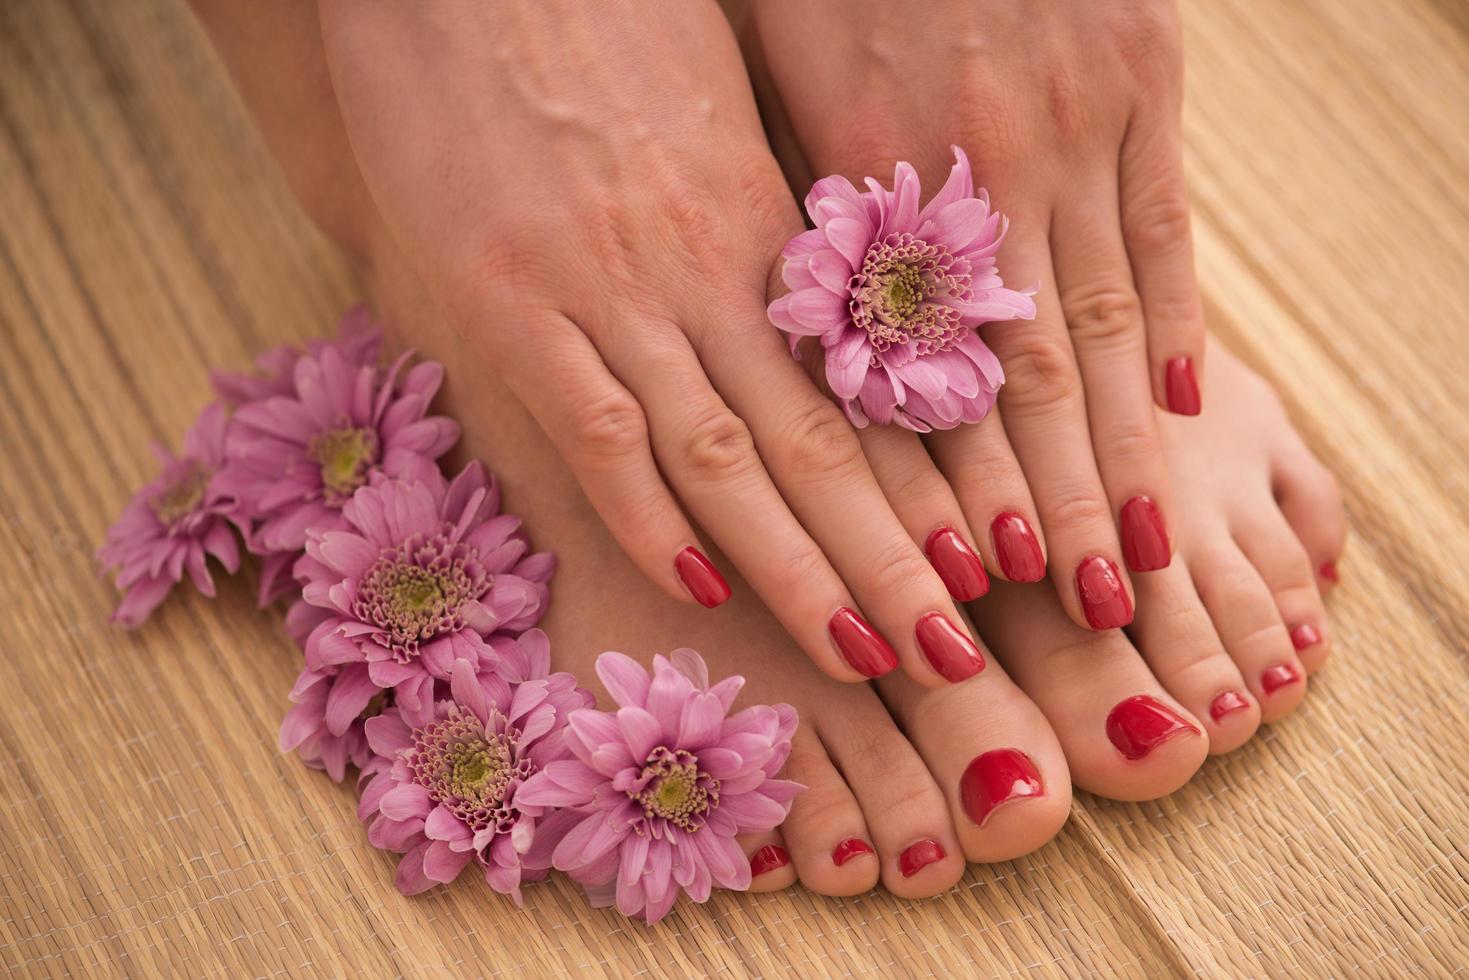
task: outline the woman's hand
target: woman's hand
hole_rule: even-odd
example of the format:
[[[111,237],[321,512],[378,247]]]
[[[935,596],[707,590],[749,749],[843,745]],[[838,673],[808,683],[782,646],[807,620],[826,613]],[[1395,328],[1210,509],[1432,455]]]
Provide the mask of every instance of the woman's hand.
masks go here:
[[[363,175],[393,238],[449,317],[547,430],[617,539],[647,575],[678,597],[716,606],[729,593],[702,556],[686,508],[819,665],[838,679],[856,680],[890,671],[899,657],[920,682],[938,684],[942,676],[924,656],[914,629],[937,614],[960,624],[951,597],[883,496],[847,421],[795,363],[766,317],[767,277],[782,244],[803,228],[799,212],[765,140],[737,47],[717,6],[691,0],[670,4],[557,2],[364,4],[322,0],[322,23],[332,79]]]
[[[1164,567],[1172,556],[1167,526],[1171,508],[1152,401],[1180,414],[1198,414],[1203,336],[1200,303],[1194,278],[1180,146],[1181,52],[1173,6],[1168,0],[1135,0],[1106,4],[1075,0],[1039,5],[1018,0],[947,0],[905,5],[873,0],[754,0],[750,51],[776,146],[790,145],[804,160],[807,174],[888,178],[897,159],[914,162],[928,195],[942,184],[956,143],[969,153],[976,179],[1013,222],[999,262],[1007,284],[1039,284],[1037,321],[989,324],[982,334],[1007,371],[996,418],[925,437],[933,463],[897,446],[897,434],[864,431],[870,458],[885,486],[935,487],[947,478],[972,528],[990,530],[978,543],[991,571],[1026,582],[1042,577],[1041,548],[1048,552],[1050,573],[1073,620],[1097,629],[1126,625],[1133,610],[1124,564],[1138,572]],[[945,493],[933,488],[935,521],[943,518]],[[887,465],[879,447],[902,455],[902,464]],[[913,517],[915,534],[932,522]]]

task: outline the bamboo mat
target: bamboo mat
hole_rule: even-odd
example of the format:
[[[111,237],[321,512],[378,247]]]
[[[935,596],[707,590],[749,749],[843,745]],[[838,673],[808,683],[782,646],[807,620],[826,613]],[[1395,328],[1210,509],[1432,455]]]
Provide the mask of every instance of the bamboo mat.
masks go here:
[[[1309,441],[1342,474],[1354,531],[1332,607],[1338,653],[1302,709],[1161,802],[1122,805],[1081,796],[1061,837],[1027,859],[973,869],[957,888],[925,904],[874,894],[834,901],[799,891],[682,907],[655,929],[590,910],[561,883],[533,888],[522,913],[470,883],[409,901],[392,889],[392,862],[364,844],[351,793],[275,751],[274,738],[297,663],[277,615],[254,612],[246,580],[225,584],[220,601],[174,600],[144,631],[128,636],[104,625],[114,594],[96,578],[91,551],[128,494],[152,475],[147,440],[175,441],[207,397],[206,365],[244,365],[262,346],[325,332],[356,291],[344,265],[299,216],[182,0],[8,0],[0,5],[0,884],[0,964],[20,974],[234,975],[962,975],[1457,976],[1469,963],[1469,763],[1469,580],[1469,274],[1469,10],[1458,0],[1194,0],[1185,6],[1190,69],[1186,126],[1201,274],[1213,327],[1278,385]]]

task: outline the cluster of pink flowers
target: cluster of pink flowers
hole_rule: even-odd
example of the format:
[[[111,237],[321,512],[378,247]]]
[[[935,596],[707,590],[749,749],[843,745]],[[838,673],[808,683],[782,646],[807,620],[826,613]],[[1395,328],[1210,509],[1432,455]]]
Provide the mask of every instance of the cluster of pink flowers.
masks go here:
[[[233,574],[240,567],[240,545],[260,559],[259,604],[287,599],[286,628],[305,655],[280,732],[280,747],[339,782],[357,768],[361,819],[374,846],[400,855],[396,884],[407,895],[453,880],[473,863],[492,889],[521,902],[521,884],[560,869],[584,886],[592,901],[656,922],[683,892],[702,903],[714,887],[747,888],[751,871],[734,836],[771,830],[783,820],[799,785],[775,778],[788,753],[797,718],[789,705],[759,706],[728,714],[742,678],[710,684],[706,667],[692,650],[655,658],[652,675],[622,654],[603,653],[596,670],[621,710],[604,714],[570,673],[552,671],[548,639],[536,626],[547,608],[554,558],[533,552],[517,518],[501,513],[498,485],[477,461],[447,478],[437,461],[458,440],[458,425],[428,411],[443,378],[443,365],[402,358],[379,368],[381,332],[359,308],[344,316],[337,340],[269,351],[258,360],[259,374],[213,374],[218,400],[200,414],[178,457],[158,449],[164,472],[136,495],[97,553],[125,593],[113,621],[137,628],[187,573],[201,593],[214,595],[208,557]]]

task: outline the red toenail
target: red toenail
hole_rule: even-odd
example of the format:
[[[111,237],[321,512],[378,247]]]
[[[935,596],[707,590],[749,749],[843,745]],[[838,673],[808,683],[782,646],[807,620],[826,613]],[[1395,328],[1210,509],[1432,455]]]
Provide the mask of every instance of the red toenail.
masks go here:
[[[1165,391],[1169,410],[1180,415],[1195,416],[1201,413],[1201,398],[1191,358],[1184,356],[1170,359],[1166,362],[1165,373]]]
[[[957,601],[970,601],[984,596],[990,588],[989,579],[979,558],[961,536],[951,528],[940,528],[930,535],[925,545],[925,553],[953,598]]]
[[[1233,712],[1250,708],[1249,702],[1239,693],[1235,691],[1226,691],[1217,696],[1213,701],[1210,708],[1211,717],[1217,722],[1227,715]]]
[[[920,618],[915,628],[917,642],[933,669],[948,681],[955,683],[968,679],[984,669],[985,661],[975,643],[961,630],[940,613],[931,613]]]
[[[1130,761],[1144,758],[1160,745],[1176,736],[1186,733],[1198,735],[1199,731],[1168,706],[1148,695],[1136,695],[1122,701],[1113,708],[1106,721],[1106,732],[1111,742]]]
[[[872,846],[860,838],[849,838],[839,843],[832,852],[832,860],[839,868],[849,861],[862,855],[875,853]]]
[[[687,547],[675,557],[675,570],[690,594],[701,604],[707,608],[717,607],[731,597],[731,589],[723,576],[707,557],[694,547]]]
[[[766,845],[757,850],[750,858],[751,875],[757,877],[788,865],[790,861],[788,852],[782,847],[778,845]]]
[[[1092,556],[1083,560],[1076,569],[1075,578],[1085,617],[1092,629],[1099,630],[1119,628],[1131,623],[1133,616],[1132,603],[1122,583],[1117,567],[1112,561],[1100,556]]]
[[[1326,561],[1320,567],[1318,571],[1321,578],[1325,579],[1331,582],[1336,583],[1340,581],[1337,567],[1334,561]]]
[[[1016,749],[1006,748],[986,752],[972,760],[961,777],[960,796],[965,811],[976,825],[982,827],[996,808],[1010,802],[1044,795],[1044,786],[1039,772],[1027,754]]]
[[[1045,575],[1045,560],[1037,537],[1029,524],[1022,515],[1012,512],[998,514],[991,524],[991,535],[1000,569],[1008,580],[1019,583],[1040,581]]]
[[[912,877],[925,867],[945,858],[947,853],[940,843],[932,839],[923,839],[911,845],[900,854],[899,861],[901,874],[906,878]]]
[[[1296,683],[1299,679],[1299,675],[1291,665],[1279,665],[1268,668],[1261,674],[1261,684],[1267,694],[1272,693],[1281,688]]]
[[[840,651],[849,664],[860,673],[869,678],[883,675],[893,670],[898,664],[897,656],[888,642],[859,615],[849,608],[843,607],[838,609],[829,622],[829,631]]]
[[[1315,627],[1309,624],[1302,624],[1293,628],[1290,632],[1290,637],[1296,650],[1302,650],[1321,642],[1321,636]]]
[[[1154,500],[1146,496],[1133,496],[1122,506],[1120,517],[1120,528],[1125,560],[1131,570],[1141,572],[1161,570],[1171,563],[1171,551],[1168,536],[1161,511]]]

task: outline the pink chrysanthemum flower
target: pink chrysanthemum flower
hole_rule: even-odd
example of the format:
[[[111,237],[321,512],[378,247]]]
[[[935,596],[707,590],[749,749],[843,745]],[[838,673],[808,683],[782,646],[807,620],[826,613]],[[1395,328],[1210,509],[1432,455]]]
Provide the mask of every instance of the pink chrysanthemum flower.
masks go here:
[[[471,463],[450,483],[432,464],[420,459],[402,479],[380,478],[358,490],[342,509],[342,530],[311,530],[294,575],[304,583],[303,600],[327,614],[312,627],[304,643],[307,667],[321,672],[344,664],[366,664],[373,684],[394,691],[395,703],[411,726],[426,723],[434,709],[434,680],[445,681],[457,659],[493,670],[498,658],[489,636],[498,631],[517,633],[534,625],[546,605],[554,559],[548,554],[527,555],[529,547],[518,518],[498,514],[499,491],[479,463]],[[305,614],[297,614],[294,629],[305,625]]]
[[[229,406],[237,408],[248,403],[276,396],[290,397],[294,394],[294,367],[302,356],[319,358],[328,347],[334,347],[347,363],[357,365],[374,365],[379,357],[383,337],[381,326],[373,321],[366,307],[358,303],[347,311],[340,320],[336,340],[313,339],[308,342],[305,354],[298,348],[286,345],[275,347],[258,356],[255,362],[258,373],[231,372],[218,369],[210,370],[211,381],[220,398]]]
[[[993,406],[1004,374],[998,361],[975,329],[984,322],[1034,318],[1035,306],[1029,295],[1003,286],[994,259],[1007,231],[1006,218],[990,211],[988,196],[982,189],[976,197],[967,157],[955,146],[956,162],[944,187],[921,209],[919,177],[907,162],[897,164],[892,192],[868,177],[869,192],[860,193],[842,176],[818,180],[804,201],[815,228],[793,238],[784,249],[783,279],[792,292],[769,304],[771,322],[791,335],[792,351],[801,336],[817,336],[823,348],[827,382],[854,426],[895,423],[920,433],[981,420]]]
[[[624,914],[656,921],[668,913],[681,890],[698,902],[706,901],[713,886],[745,890],[751,881],[751,868],[735,838],[738,834],[768,831],[781,823],[801,785],[774,777],[787,758],[798,718],[790,705],[754,706],[726,717],[744,679],[734,675],[711,687],[702,657],[690,650],[678,650],[669,657],[655,656],[652,675],[622,653],[603,653],[595,669],[620,709],[614,713],[586,709],[572,713],[565,738],[574,758],[550,763],[520,788],[521,804],[566,808],[547,821],[548,836],[533,847],[527,861],[540,865],[553,842],[550,861],[585,886],[594,905],[614,904]]]
[[[365,721],[379,713],[385,705],[389,694],[372,682],[366,664],[348,664],[327,670],[303,669],[289,694],[293,706],[283,719],[278,742],[282,752],[296,751],[306,766],[326,771],[332,780],[341,782],[349,763],[361,769],[368,764],[370,753],[365,732]]]
[[[394,707],[366,722],[367,739],[377,759],[364,771],[359,817],[367,823],[369,839],[375,846],[403,854],[395,880],[401,892],[411,895],[454,880],[470,861],[477,861],[491,887],[521,903],[520,883],[545,877],[547,866],[530,867],[523,859],[539,836],[538,823],[545,810],[519,799],[526,779],[568,754],[564,734],[569,713],[593,704],[591,693],[577,687],[571,674],[549,672],[549,653],[544,634],[533,629],[516,645],[523,657],[516,669],[521,678],[511,687],[480,671],[468,660],[457,661],[452,671],[449,700],[438,700],[432,718],[418,727],[408,725]]]
[[[243,514],[253,522],[249,550],[264,557],[260,590],[262,605],[290,589],[288,572],[304,546],[307,529],[340,527],[340,510],[355,490],[379,473],[396,476],[420,460],[436,460],[458,440],[459,426],[448,418],[425,414],[443,379],[443,365],[432,362],[419,363],[400,378],[408,353],[399,358],[385,374],[372,366],[348,359],[353,349],[328,344],[316,354],[299,355],[292,368],[290,392],[240,406],[229,430],[226,467],[220,473],[221,489],[237,498]]]
[[[126,593],[111,620],[128,628],[139,627],[187,571],[196,588],[207,597],[216,594],[206,557],[213,556],[231,575],[239,568],[239,549],[231,523],[239,523],[234,501],[221,489],[218,471],[224,462],[227,419],[224,407],[216,402],[206,407],[184,438],[183,454],[176,457],[161,445],[152,447],[162,466],[162,474],[137,493],[111,529],[96,556],[106,569],[116,569],[116,586]]]

